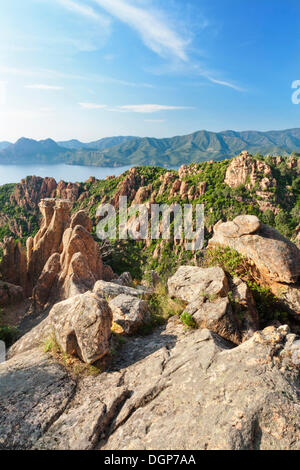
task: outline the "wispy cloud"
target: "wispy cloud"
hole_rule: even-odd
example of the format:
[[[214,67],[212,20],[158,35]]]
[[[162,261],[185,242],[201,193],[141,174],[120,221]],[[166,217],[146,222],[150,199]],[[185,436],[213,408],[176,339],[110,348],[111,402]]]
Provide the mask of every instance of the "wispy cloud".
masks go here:
[[[73,0],[56,0],[57,3],[63,7],[67,9],[73,13],[78,14],[82,16],[84,16],[89,19],[95,21],[99,23],[103,26],[108,27],[111,23],[110,19],[106,16],[102,15],[97,12],[91,7],[87,5],[84,5]]]
[[[63,87],[59,86],[50,85],[44,84],[33,84],[31,85],[26,85],[25,88],[32,89],[47,91],[60,91],[64,89]]]
[[[212,83],[226,87],[231,88],[235,90],[240,92],[244,92],[245,90],[241,87],[235,84],[228,81],[220,80],[213,77],[208,74],[204,73],[201,74],[201,75],[206,78]]]
[[[212,83],[221,86],[233,89],[240,92],[245,91],[241,87],[230,81],[216,78],[219,74],[213,75],[204,68],[202,70],[199,63],[192,60],[188,53],[189,40],[184,38],[175,28],[171,26],[162,11],[153,10],[149,7],[143,7],[135,5],[129,0],[92,0],[113,16],[137,31],[140,36],[147,47],[161,56],[171,60],[171,67],[175,67],[183,68],[187,66],[187,72],[194,68],[200,75]],[[204,21],[203,27],[206,27],[209,23]],[[173,59],[177,59],[174,63]]]
[[[109,106],[102,104],[93,103],[85,102],[79,102],[79,106],[85,109],[105,109],[109,111],[118,112],[128,113],[129,112],[143,114],[150,114],[162,111],[170,111],[179,110],[194,109],[186,106],[178,106],[162,105],[154,104],[132,105]],[[158,121],[162,122],[164,120],[149,120],[149,122],[154,121],[158,122]]]
[[[78,102],[79,106],[85,109],[104,109],[108,107],[105,105],[93,103],[82,102]]]
[[[116,109],[122,112],[128,112],[139,113],[150,114],[162,111],[166,111],[181,110],[191,109],[191,107],[183,106],[170,106],[166,105],[150,104],[144,104],[140,105],[128,105],[120,106]]]
[[[132,4],[125,0],[93,0],[110,14],[124,23],[136,30],[142,39],[146,46],[156,53],[163,57],[167,57],[171,56],[184,61],[188,60],[186,49],[188,45],[189,41],[182,37],[169,25],[167,20],[163,16],[162,12],[144,8]]]

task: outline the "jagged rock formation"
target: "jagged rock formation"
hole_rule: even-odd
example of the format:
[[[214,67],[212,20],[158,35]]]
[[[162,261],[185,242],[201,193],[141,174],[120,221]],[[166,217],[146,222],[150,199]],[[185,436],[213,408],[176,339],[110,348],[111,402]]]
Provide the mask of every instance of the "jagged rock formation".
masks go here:
[[[270,328],[255,334],[252,338],[237,348],[231,349],[227,342],[207,330],[186,331],[174,317],[166,327],[160,327],[151,336],[128,339],[121,352],[109,371],[96,377],[87,377],[75,380],[58,364],[38,349],[19,354],[0,366],[0,448],[5,449],[73,449],[127,450],[226,449],[240,450],[265,449],[299,450],[300,435],[299,418],[299,367],[300,339],[288,332],[288,327]]]
[[[224,338],[236,344],[238,344],[250,338],[259,327],[259,319],[255,304],[250,291],[245,283],[238,279],[233,280],[231,285],[224,271],[220,268],[202,268],[190,266],[181,266],[175,274],[168,281],[169,294],[187,302],[188,304],[184,311],[193,317],[193,319],[199,328],[206,328]],[[237,312],[233,307],[232,302],[236,303],[243,309],[243,316],[237,316]],[[228,293],[231,292],[231,300]]]
[[[273,177],[270,166],[263,161],[255,159],[246,151],[244,151],[237,157],[232,160],[226,172],[225,183],[232,188],[234,188],[243,185],[248,189],[252,189],[259,180],[260,189],[264,191],[269,189],[271,186],[276,187],[276,181]]]
[[[110,280],[113,273],[108,270],[104,271],[98,245],[91,236],[92,222],[82,210],[70,217],[70,212],[72,205],[69,200],[43,199],[39,204],[42,215],[42,221],[40,229],[34,238],[30,237],[27,240],[27,253],[20,243],[15,244],[12,239],[6,240],[3,261],[0,268],[3,278],[9,282],[21,285],[28,297],[33,296],[36,307],[41,308],[45,307],[47,303],[62,300],[74,295],[85,292],[93,287],[96,281],[105,277]]]
[[[17,185],[14,192],[10,198],[10,203],[17,203],[17,205],[22,207],[27,210],[36,208],[41,200],[42,199],[55,197],[56,193],[57,184],[54,178],[44,178],[33,176],[29,176],[26,178],[21,180]]]
[[[64,210],[61,217],[56,218],[54,213],[51,220],[50,231],[41,234],[41,239],[45,240],[46,245],[52,232],[56,238],[52,245],[52,251],[49,255],[42,271],[35,285],[33,296],[36,303],[39,307],[45,305],[45,299],[60,300],[85,292],[93,287],[96,281],[102,278],[103,274],[103,267],[98,244],[94,241],[90,232],[92,227],[91,220],[87,217],[83,211],[74,214],[69,221],[70,206],[66,209],[67,217],[66,219]],[[39,256],[39,244],[35,250],[35,242],[32,253],[36,253],[36,260]],[[53,227],[57,218],[60,222],[57,230]],[[29,272],[31,264],[29,260]],[[34,259],[31,254],[30,260]],[[51,228],[54,228],[53,233]]]
[[[70,223],[70,212],[72,205],[68,200],[43,199],[39,204],[39,207],[42,214],[42,219],[41,228],[33,239],[30,236],[27,241],[28,278],[29,276],[28,296],[32,291],[33,287],[37,284],[39,278],[48,260],[56,253],[60,253],[62,249],[61,246],[64,232]]]
[[[266,225],[260,223],[256,217],[252,216],[241,216],[236,218],[231,222],[224,223],[220,222],[214,227],[214,236],[209,242],[209,246],[219,245],[224,246],[228,246],[249,259],[256,269],[258,278],[261,282],[271,287],[272,291],[286,301],[291,310],[300,315],[300,288],[299,284],[300,272],[300,250],[291,242],[283,236],[276,230]]]
[[[15,190],[10,198],[10,203],[15,203],[19,206],[27,210],[36,209],[42,199],[55,198],[67,199],[73,202],[78,198],[79,192],[79,185],[76,183],[66,183],[63,181],[56,183],[56,179],[47,177],[43,178],[35,176],[29,176],[26,178],[21,180],[21,182],[17,184]]]

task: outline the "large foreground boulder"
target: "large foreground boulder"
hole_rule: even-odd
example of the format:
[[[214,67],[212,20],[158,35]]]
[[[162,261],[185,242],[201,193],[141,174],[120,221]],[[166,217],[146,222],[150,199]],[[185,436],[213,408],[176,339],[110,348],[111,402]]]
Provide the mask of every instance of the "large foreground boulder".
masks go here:
[[[91,364],[109,353],[109,340],[111,335],[112,317],[111,311],[106,301],[89,292],[73,297],[57,304],[53,307],[49,315],[50,320],[56,340],[65,353],[78,355],[84,362]]]
[[[249,263],[254,267],[256,276],[262,284],[269,286],[275,295],[281,298],[286,307],[293,313],[300,314],[300,251],[298,247],[273,228],[260,223],[257,217],[246,215],[237,217],[231,222],[222,223],[218,222],[214,228],[214,236],[209,242],[210,247],[218,246],[229,247],[235,250],[248,259]]]
[[[204,329],[188,332],[173,317],[166,327],[161,327],[147,337],[129,338],[113,364],[110,372],[78,379],[76,384],[66,371],[38,349],[19,355],[0,365],[0,448],[5,449],[73,449],[125,450],[212,450],[216,449],[235,450],[300,450],[300,394],[299,383],[300,339],[289,333],[287,326],[277,329],[272,327],[258,333],[239,347],[231,349],[226,341]]]
[[[219,245],[228,246],[251,260],[260,272],[261,276],[269,283],[278,282],[290,284],[298,281],[300,274],[300,250],[291,242],[282,235],[275,229],[260,223],[258,218],[254,216],[239,216],[231,222],[219,223],[214,227],[214,237],[209,241],[209,246]]]
[[[109,354],[109,341],[111,336],[112,318],[112,312],[106,300],[91,292],[87,292],[84,294],[78,295],[65,300],[54,305],[47,317],[16,342],[10,349],[8,353],[8,357],[12,358],[26,351],[29,351],[39,347],[43,350],[43,345],[46,339],[53,337],[56,341],[64,353],[77,356],[86,363],[91,364],[100,359],[107,354]]]

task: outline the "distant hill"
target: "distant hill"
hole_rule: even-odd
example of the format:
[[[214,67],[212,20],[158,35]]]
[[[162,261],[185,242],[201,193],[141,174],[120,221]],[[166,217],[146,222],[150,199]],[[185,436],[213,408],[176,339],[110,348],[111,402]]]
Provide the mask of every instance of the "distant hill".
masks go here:
[[[95,150],[104,150],[108,148],[128,142],[133,139],[136,139],[136,137],[126,136],[118,136],[116,137],[112,137],[104,138],[88,143],[84,143],[79,141],[75,139],[67,141],[58,142],[58,146],[59,145],[70,150],[88,149]]]
[[[32,139],[28,139],[23,137],[14,144],[12,144],[0,151],[0,163],[5,164],[20,164],[39,163],[44,164],[58,162],[62,162],[66,156],[67,149],[59,146],[56,142],[51,139],[49,139],[38,141]]]
[[[176,166],[186,163],[214,160],[221,160],[235,156],[245,149],[254,154],[278,154],[285,155],[294,152],[300,152],[300,129],[289,129],[291,130],[261,132],[253,131],[238,132],[234,131],[227,131],[216,133],[203,130],[189,135],[161,139],[145,137],[118,137],[106,138],[93,142],[85,143],[75,140],[57,143],[50,139],[38,141],[23,138],[1,150],[0,151],[0,164],[37,163],[62,163],[83,165],[102,166],[148,165],[153,166],[157,165],[165,167]]]
[[[0,142],[0,150],[2,150],[6,148],[10,145],[11,145],[11,143],[6,141],[2,141],[4,142]]]

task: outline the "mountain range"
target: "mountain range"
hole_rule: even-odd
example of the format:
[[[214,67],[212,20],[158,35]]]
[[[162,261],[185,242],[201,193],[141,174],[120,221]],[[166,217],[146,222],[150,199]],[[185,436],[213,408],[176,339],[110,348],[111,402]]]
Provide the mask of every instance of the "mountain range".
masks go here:
[[[203,130],[187,135],[168,138],[157,138],[124,136],[105,138],[89,143],[83,143],[77,140],[72,140],[59,142],[49,139],[38,141],[22,137],[14,144],[7,142],[0,142],[0,164],[49,164],[60,163],[110,167],[114,166],[137,165],[161,166],[166,167],[211,160],[221,160],[235,156],[245,149],[254,154],[289,154],[293,152],[300,152],[300,128],[286,130],[261,132],[257,131],[227,131],[216,133]]]

